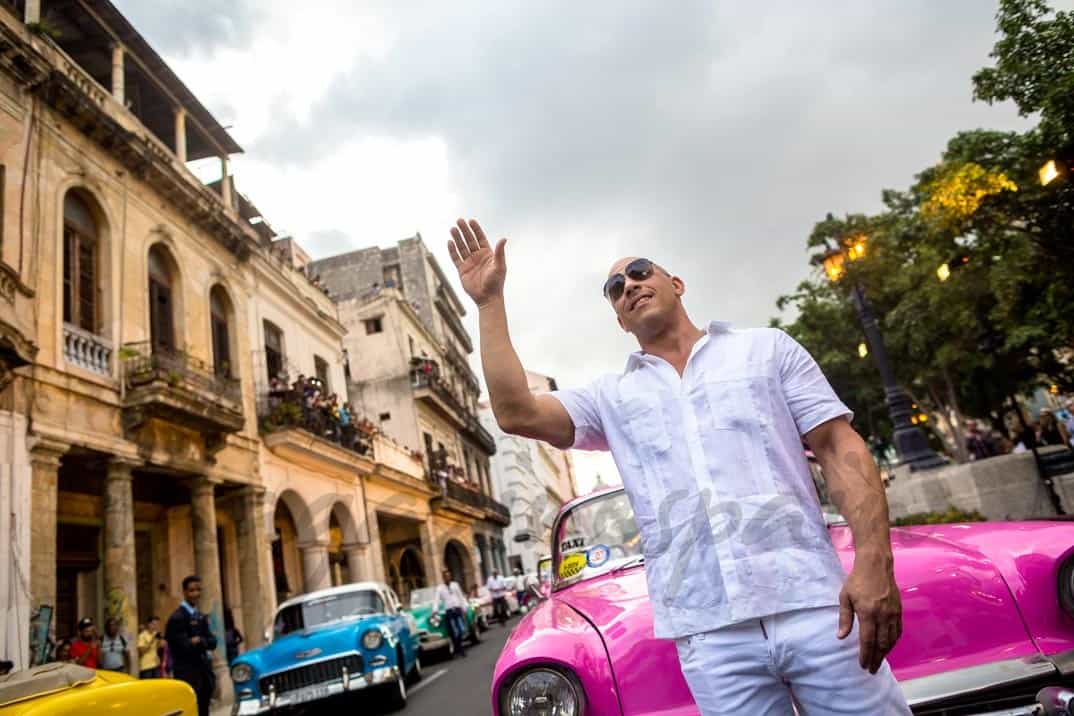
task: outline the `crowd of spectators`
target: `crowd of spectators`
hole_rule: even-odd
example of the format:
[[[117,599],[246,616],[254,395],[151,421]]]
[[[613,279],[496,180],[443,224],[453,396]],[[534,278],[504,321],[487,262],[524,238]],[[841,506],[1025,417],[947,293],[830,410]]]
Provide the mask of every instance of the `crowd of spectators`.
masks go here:
[[[340,399],[336,394],[327,391],[322,380],[301,374],[289,386],[283,376],[276,376],[270,383],[268,397],[267,428],[272,429],[291,426],[300,427],[318,436],[332,441],[361,454],[369,454],[372,448],[371,441],[377,430],[376,426],[367,419],[358,417],[351,403]]]

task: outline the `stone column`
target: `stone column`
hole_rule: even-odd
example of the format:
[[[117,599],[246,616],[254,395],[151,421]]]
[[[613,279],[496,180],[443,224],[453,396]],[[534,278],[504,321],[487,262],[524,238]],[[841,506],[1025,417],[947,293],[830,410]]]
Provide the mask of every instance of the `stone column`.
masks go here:
[[[68,450],[68,445],[48,440],[40,439],[31,447],[30,458],[32,473],[30,535],[30,577],[31,611],[42,605],[56,606],[57,540],[58,472],[62,455]],[[50,631],[54,632],[54,620]]]
[[[116,618],[120,620],[121,631],[126,636],[132,657],[132,670],[135,674],[137,663],[135,646],[138,633],[136,562],[134,522],[134,504],[132,490],[132,470],[138,463],[114,456],[107,467],[102,497],[104,552],[103,574],[106,599],[106,618]]]
[[[124,60],[124,48],[118,43],[112,46],[111,88],[114,99],[122,105],[125,105],[125,83]]]
[[[349,579],[351,583],[365,581],[368,569],[365,563],[369,551],[366,545],[354,543],[356,544],[343,544],[342,547],[345,557],[348,570]]]
[[[426,586],[434,586],[440,583],[440,577],[442,561],[431,519],[431,516],[418,526],[427,581]]]
[[[221,185],[221,196],[224,204],[227,209],[234,209],[231,187],[231,178],[229,172],[229,161],[227,156],[220,156],[222,174]]]
[[[370,507],[367,511],[367,522],[370,540],[369,549],[370,570],[367,578],[387,583],[387,576],[385,568],[377,515],[375,510]]]
[[[241,596],[243,615],[243,632],[248,650],[264,644],[263,634],[271,619],[272,609],[271,595],[275,589],[271,573],[265,574],[265,556],[271,549],[266,539],[264,500],[265,490],[259,487],[245,487],[238,493],[236,528]]]
[[[302,557],[305,583],[305,591],[310,592],[331,587],[331,574],[327,546],[326,542],[313,542],[299,545]]]
[[[202,585],[202,592],[199,610],[208,615],[212,631],[218,643],[216,649],[212,654],[213,667],[217,678],[217,690],[214,697],[224,704],[233,703],[233,687],[227,665],[223,616],[222,591],[218,548],[214,482],[205,476],[199,476],[193,479],[191,491],[191,519],[193,531],[195,566]]]
[[[186,112],[184,108],[179,107],[175,109],[174,121],[175,139],[175,153],[179,162],[185,164],[187,160],[187,135],[185,121]]]

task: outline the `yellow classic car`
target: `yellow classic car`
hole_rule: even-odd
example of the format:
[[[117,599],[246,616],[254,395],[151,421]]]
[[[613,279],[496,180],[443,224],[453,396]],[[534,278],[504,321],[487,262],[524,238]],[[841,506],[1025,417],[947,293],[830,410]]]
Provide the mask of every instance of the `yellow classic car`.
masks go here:
[[[170,679],[139,680],[118,672],[98,671],[70,663],[53,663],[0,676],[0,716],[90,716],[98,713],[113,716],[191,716],[197,714],[196,696],[187,683]]]

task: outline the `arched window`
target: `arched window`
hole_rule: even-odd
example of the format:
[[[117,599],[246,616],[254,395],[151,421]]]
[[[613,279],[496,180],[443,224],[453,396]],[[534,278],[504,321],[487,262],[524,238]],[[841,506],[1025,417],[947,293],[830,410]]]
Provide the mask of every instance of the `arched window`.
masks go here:
[[[265,354],[267,377],[270,382],[276,378],[291,379],[284,372],[283,336],[281,330],[275,325],[266,319],[263,323],[265,347]]]
[[[174,352],[175,346],[173,281],[169,258],[161,246],[152,246],[148,256],[148,269],[151,340],[154,351]]]
[[[226,293],[222,286],[216,285],[210,290],[210,313],[212,340],[214,373],[219,376],[228,377],[234,377],[235,373],[232,361],[231,348],[230,318],[232,314],[230,302]]]
[[[100,325],[98,298],[98,270],[99,238],[97,224],[86,201],[74,191],[68,191],[64,198],[64,246],[63,255],[64,297],[63,308],[64,321],[95,334]]]

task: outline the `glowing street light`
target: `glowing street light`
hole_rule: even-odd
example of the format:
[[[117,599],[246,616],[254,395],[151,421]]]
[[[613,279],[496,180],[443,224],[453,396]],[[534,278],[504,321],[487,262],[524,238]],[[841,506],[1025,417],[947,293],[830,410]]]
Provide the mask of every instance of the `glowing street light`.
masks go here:
[[[1046,186],[1060,176],[1060,170],[1055,159],[1051,159],[1041,166],[1038,172],[1040,181],[1043,186]]]
[[[951,272],[950,268],[946,262],[937,267],[936,273],[940,281],[943,282],[947,280],[950,276]]]
[[[868,348],[866,342],[861,342],[858,347],[858,353],[859,357],[863,359],[868,356]]]

